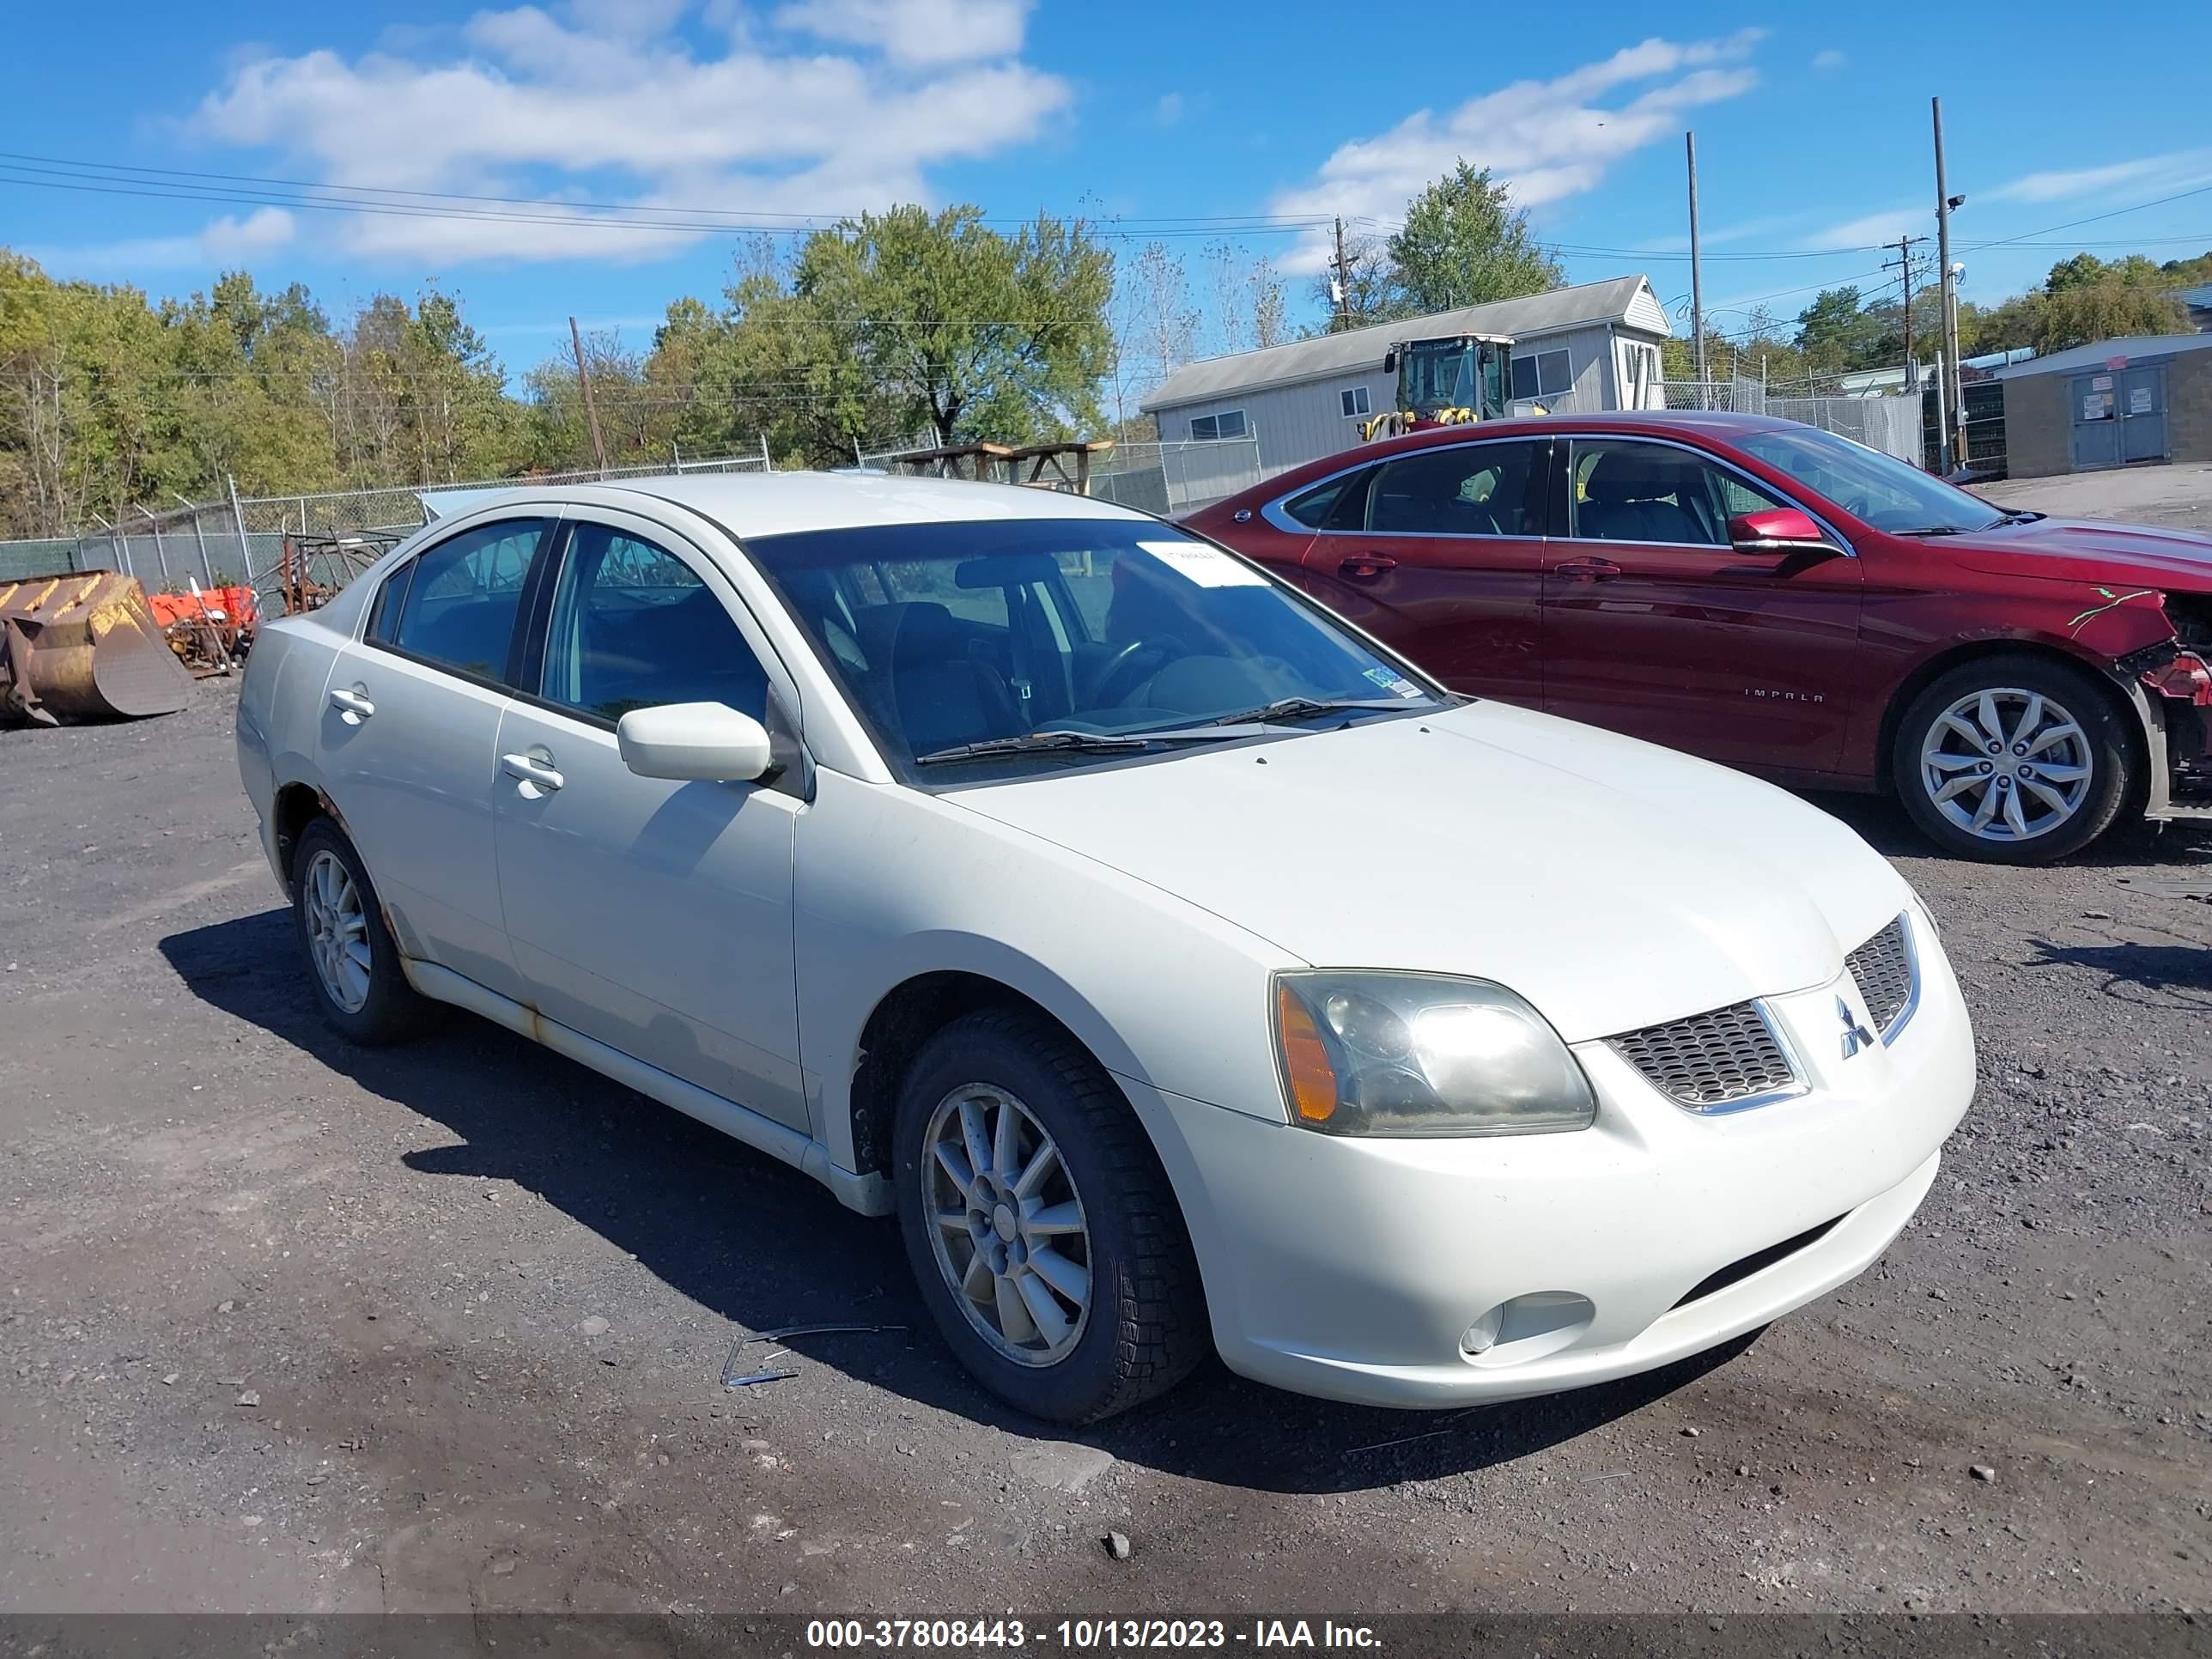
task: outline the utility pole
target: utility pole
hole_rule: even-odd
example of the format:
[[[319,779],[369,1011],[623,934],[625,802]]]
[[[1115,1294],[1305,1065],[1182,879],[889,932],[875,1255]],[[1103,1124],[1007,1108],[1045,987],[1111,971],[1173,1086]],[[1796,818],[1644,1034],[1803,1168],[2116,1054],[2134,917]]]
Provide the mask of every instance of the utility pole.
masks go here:
[[[1709,406],[1705,336],[1703,325],[1698,191],[1694,131],[1685,132],[1687,167],[1691,259],[1692,320],[1696,372],[1699,386],[1700,407]]]
[[[604,480],[607,471],[607,461],[592,386],[576,320],[573,315],[569,318],[574,350],[579,374],[581,393],[587,416],[590,435],[599,475]]]
[[[1334,311],[1338,332],[1349,325],[1350,289],[1344,237],[1343,222],[1340,215],[1334,219],[1334,234],[1335,288],[1335,301]]]
[[[1948,191],[1942,117],[1940,96],[1931,97],[1931,106],[1936,182],[1936,212],[1938,229],[1938,255],[1942,268],[1942,310],[1947,421],[1940,435],[1943,465],[1947,471],[1966,465],[1967,457],[1956,313],[1955,279],[1950,249],[1949,217],[1951,209],[1964,203],[1965,197],[1952,198]]]
[[[1897,264],[1900,270],[1903,286],[1903,345],[1908,389],[1911,386],[1913,378],[1912,329],[1910,307],[1911,295],[1911,246],[1926,241],[1926,237],[1901,236],[1893,246],[1898,249]],[[1884,269],[1887,269],[1890,262],[1885,261]]]

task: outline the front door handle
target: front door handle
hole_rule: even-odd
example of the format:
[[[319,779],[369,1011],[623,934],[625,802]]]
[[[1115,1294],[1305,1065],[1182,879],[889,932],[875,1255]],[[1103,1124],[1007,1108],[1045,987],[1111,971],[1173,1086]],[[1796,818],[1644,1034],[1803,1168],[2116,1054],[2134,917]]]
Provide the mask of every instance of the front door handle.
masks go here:
[[[357,724],[375,714],[375,706],[359,687],[351,689],[334,688],[329,691],[329,702],[346,717],[350,724]]]
[[[548,793],[558,790],[563,787],[563,775],[550,764],[526,754],[509,753],[501,756],[501,769],[506,774],[522,783]]]
[[[1614,578],[1622,574],[1622,567],[1616,562],[1604,558],[1591,557],[1565,562],[1555,567],[1555,574],[1568,580],[1577,581],[1593,581]]]
[[[1370,579],[1396,568],[1397,561],[1389,556],[1377,554],[1356,554],[1342,558],[1338,568],[1342,575],[1357,580]]]

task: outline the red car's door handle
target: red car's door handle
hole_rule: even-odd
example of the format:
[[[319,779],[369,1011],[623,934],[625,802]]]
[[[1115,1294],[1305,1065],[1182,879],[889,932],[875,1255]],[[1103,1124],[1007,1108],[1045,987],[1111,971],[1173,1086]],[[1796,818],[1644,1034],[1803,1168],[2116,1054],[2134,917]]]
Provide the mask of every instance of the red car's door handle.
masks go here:
[[[1344,558],[1340,562],[1339,571],[1345,576],[1357,580],[1370,579],[1396,568],[1397,561],[1386,556],[1370,554],[1355,554]]]
[[[1592,581],[1613,578],[1622,574],[1622,567],[1611,560],[1592,557],[1565,562],[1553,568],[1555,574],[1571,581]]]

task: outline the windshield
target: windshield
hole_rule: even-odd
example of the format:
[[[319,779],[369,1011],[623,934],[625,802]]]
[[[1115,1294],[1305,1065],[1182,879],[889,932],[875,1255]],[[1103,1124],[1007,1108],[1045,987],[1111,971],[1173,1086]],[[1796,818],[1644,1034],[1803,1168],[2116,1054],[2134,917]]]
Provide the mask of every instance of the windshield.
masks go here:
[[[1166,525],[1141,520],[1062,518],[860,527],[752,538],[745,546],[894,765],[938,757],[931,773],[973,774],[943,763],[946,750],[1044,732],[1139,736],[1265,709],[1290,699],[1388,704],[1388,710],[1434,708],[1437,700],[1399,663],[1379,655],[1255,568]],[[958,760],[1005,770],[1106,761],[1165,748],[1170,740],[1108,748],[1066,739]],[[1212,741],[1240,735],[1233,725],[1207,735]],[[1341,718],[1374,718],[1377,710],[1348,710]]]
[[[1402,406],[1421,414],[1431,414],[1440,409],[1468,406],[1474,388],[1465,384],[1469,353],[1465,341],[1443,341],[1416,345],[1408,349]]]
[[[2005,515],[1988,503],[1904,462],[1832,434],[1811,428],[1756,433],[1736,441],[1737,447],[1874,527],[1897,534],[1926,531],[1978,532],[2001,522]]]

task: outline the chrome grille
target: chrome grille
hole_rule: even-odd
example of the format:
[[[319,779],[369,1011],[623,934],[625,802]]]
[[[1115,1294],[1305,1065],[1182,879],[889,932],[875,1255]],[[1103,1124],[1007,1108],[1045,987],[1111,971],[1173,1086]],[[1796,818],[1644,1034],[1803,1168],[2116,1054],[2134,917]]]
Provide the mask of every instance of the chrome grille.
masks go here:
[[[1785,1051],[1755,1003],[1744,1002],[1674,1022],[1611,1037],[1609,1043],[1655,1087],[1682,1107],[1698,1111],[1715,1111],[1754,1097],[1795,1091],[1799,1081]]]
[[[1911,1006],[1914,991],[1914,965],[1907,940],[1905,917],[1901,915],[1847,957],[1847,964],[1876,1030],[1887,1038]]]

